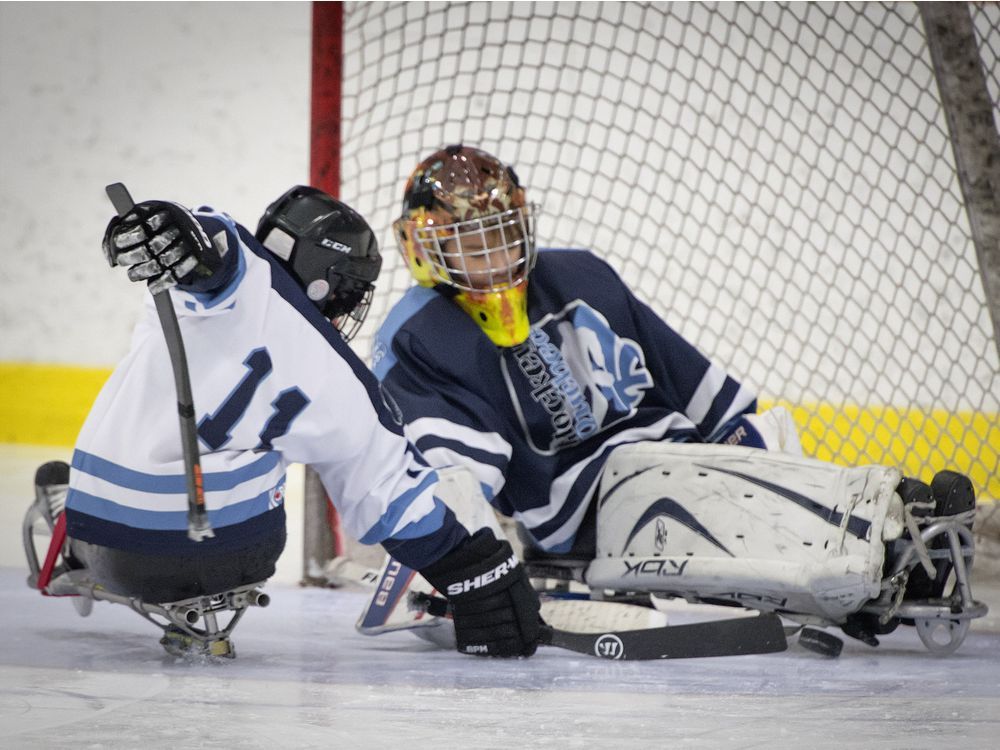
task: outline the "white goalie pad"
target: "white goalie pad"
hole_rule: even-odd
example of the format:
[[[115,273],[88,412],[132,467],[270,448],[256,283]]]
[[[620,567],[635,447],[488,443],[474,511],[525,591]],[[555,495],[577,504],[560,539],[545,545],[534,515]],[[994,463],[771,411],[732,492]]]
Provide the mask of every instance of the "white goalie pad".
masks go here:
[[[886,542],[900,537],[904,530],[902,501],[894,491],[902,476],[897,469],[880,466],[845,468],[812,459],[751,448],[705,444],[647,443],[623,446],[614,451],[607,462],[598,493],[597,552],[585,575],[591,588],[669,593],[694,601],[721,600],[760,610],[804,615],[838,624],[880,593]]]

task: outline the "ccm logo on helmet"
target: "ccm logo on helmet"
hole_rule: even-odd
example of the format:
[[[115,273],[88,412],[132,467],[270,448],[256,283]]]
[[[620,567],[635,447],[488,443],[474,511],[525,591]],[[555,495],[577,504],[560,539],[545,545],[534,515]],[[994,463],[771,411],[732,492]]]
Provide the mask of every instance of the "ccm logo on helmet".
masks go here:
[[[344,253],[351,253],[352,248],[337,241],[326,238],[322,238],[319,243],[321,246]]]
[[[476,576],[472,578],[450,584],[447,588],[447,595],[453,596],[468,592],[485,586],[498,580],[516,568],[519,563],[515,554],[492,570]]]

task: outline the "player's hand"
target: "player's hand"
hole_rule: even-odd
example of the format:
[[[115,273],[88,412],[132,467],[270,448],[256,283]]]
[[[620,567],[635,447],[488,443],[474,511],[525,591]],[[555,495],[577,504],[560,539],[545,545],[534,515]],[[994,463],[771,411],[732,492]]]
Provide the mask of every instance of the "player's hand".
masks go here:
[[[489,529],[482,529],[464,544],[421,572],[434,587],[447,596],[452,608],[458,652],[477,655],[504,657],[531,656],[537,648],[541,622],[538,597],[507,541],[498,541]]]
[[[192,213],[182,206],[167,201],[147,201],[135,205],[126,216],[112,219],[106,230],[103,242],[104,253],[110,265],[127,266],[129,279],[133,281],[148,281],[150,292],[154,294],[169,288],[189,277],[199,266],[203,257],[211,256],[213,249],[209,237]]]

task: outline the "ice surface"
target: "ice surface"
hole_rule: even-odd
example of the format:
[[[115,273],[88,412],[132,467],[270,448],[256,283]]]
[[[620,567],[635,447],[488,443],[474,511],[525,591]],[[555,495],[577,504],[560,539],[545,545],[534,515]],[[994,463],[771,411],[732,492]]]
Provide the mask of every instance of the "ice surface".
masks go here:
[[[352,628],[366,598],[362,591],[300,589],[286,573],[267,586],[271,607],[251,610],[234,631],[237,659],[216,665],[172,660],[158,644],[159,630],[125,607],[98,602],[89,618],[78,617],[69,601],[42,597],[25,586],[26,569],[10,558],[20,547],[18,524],[31,487],[6,485],[0,518],[5,549],[0,576],[4,640],[0,643],[0,748],[390,748],[394,750],[445,745],[456,748],[809,748],[995,748],[1000,730],[1000,591],[995,578],[977,581],[976,595],[991,605],[991,616],[978,622],[957,654],[941,659],[927,654],[911,627],[896,630],[876,650],[849,639],[839,660],[827,660],[795,647],[776,655],[636,663],[612,662],[545,648],[529,660],[484,660],[439,650],[407,633],[365,638]],[[38,457],[29,451],[1,449],[0,468],[29,477]],[[679,609],[674,622],[690,616]]]

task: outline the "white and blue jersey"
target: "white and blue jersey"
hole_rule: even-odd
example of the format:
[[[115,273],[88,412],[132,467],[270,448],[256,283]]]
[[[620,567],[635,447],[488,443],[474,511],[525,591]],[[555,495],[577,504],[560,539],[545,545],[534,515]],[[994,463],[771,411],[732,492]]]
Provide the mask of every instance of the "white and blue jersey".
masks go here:
[[[496,347],[465,312],[435,289],[413,286],[392,310],[376,336],[373,370],[402,413],[406,434],[432,465],[461,464],[473,471],[493,507],[520,522],[542,549],[557,553],[570,550],[611,449],[625,443],[653,440],[709,442],[725,439],[744,413],[756,411],[756,396],[707,359],[634,296],[609,265],[584,250],[541,250],[526,289],[531,333],[525,343],[509,348]]]
[[[468,535],[434,493],[438,476],[409,444],[383,402],[377,381],[295,282],[245,230],[223,214],[201,211],[197,215],[217,248],[225,251],[220,287],[207,294],[176,289],[170,291],[186,351],[196,414],[207,511],[216,538],[196,543],[187,539],[187,494],[172,367],[151,296],[146,315],[134,333],[131,348],[100,393],[82,429],[73,456],[66,510],[68,536],[98,545],[151,554],[214,554],[251,545],[284,524],[284,487],[286,467],[296,461],[315,468],[350,534],[366,544],[382,543],[396,558],[417,569],[432,563]]]

